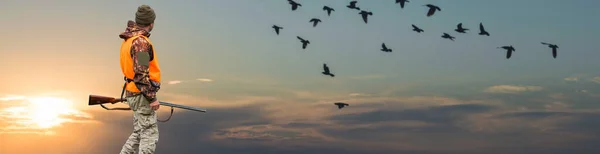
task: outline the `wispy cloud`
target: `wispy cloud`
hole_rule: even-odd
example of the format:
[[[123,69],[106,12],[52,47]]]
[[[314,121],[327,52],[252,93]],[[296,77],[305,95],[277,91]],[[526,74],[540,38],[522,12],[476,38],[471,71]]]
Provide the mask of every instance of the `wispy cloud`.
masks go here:
[[[0,101],[7,101],[18,100],[22,100],[26,98],[25,96],[13,95],[7,95],[3,97],[0,97]]]
[[[562,100],[567,98],[565,94],[563,93],[553,93],[555,94],[550,94],[549,97],[555,100]]]
[[[368,96],[372,96],[370,94],[360,93],[350,93],[349,96],[355,97]]]
[[[599,76],[592,78],[591,81],[593,82],[600,83],[600,76]]]
[[[484,90],[484,92],[491,93],[503,93],[512,94],[526,92],[539,91],[543,89],[542,87],[538,86],[529,86],[511,85],[497,85],[495,86],[491,86]]]
[[[173,81],[168,81],[168,84],[173,85],[182,83],[186,82],[184,83],[188,83],[195,80],[171,80]],[[213,82],[213,80],[212,79],[204,78],[200,78],[196,79],[196,81],[205,82]]]
[[[283,127],[280,125],[268,124],[262,125],[257,125],[236,127],[224,129],[216,131],[213,135],[213,139],[232,139],[255,140],[261,140],[265,141],[276,142],[288,140],[302,140],[306,142],[310,142],[312,140],[334,140],[330,138],[319,133],[315,131],[311,131],[306,129],[300,129],[292,127]]]
[[[182,83],[182,81],[176,80],[174,81],[169,81],[168,84],[177,84]]]
[[[579,81],[579,78],[577,77],[568,77],[563,79],[566,81],[577,82]]]
[[[213,80],[212,79],[204,78],[199,78],[195,80],[197,80],[203,82],[212,82]]]
[[[570,105],[566,104],[567,103],[559,102],[558,101],[556,102],[549,103],[543,106],[548,110],[557,111],[567,111],[565,110],[569,109]]]

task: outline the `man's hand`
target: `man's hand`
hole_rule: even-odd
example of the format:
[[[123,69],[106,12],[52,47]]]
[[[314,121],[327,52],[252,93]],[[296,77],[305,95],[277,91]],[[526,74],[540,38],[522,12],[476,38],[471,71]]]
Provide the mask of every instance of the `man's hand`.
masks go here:
[[[154,110],[158,110],[160,106],[160,104],[158,100],[155,101],[151,103],[150,102],[150,107]]]

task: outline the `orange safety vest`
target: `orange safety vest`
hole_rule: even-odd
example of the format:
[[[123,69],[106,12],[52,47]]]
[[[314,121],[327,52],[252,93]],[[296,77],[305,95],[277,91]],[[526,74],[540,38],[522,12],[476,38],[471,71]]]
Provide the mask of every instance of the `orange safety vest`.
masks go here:
[[[151,41],[147,37],[139,35],[141,36],[136,36],[126,39],[122,44],[120,54],[120,63],[122,71],[126,79],[133,80],[135,75],[133,63],[133,59],[131,53],[131,49],[132,43],[136,38],[141,37],[147,40],[150,45],[151,45],[153,53],[153,57],[149,64],[149,74],[150,80],[160,83],[161,75],[156,53],[153,46]],[[137,87],[133,81],[126,83],[124,88],[128,91],[133,92],[141,92]]]

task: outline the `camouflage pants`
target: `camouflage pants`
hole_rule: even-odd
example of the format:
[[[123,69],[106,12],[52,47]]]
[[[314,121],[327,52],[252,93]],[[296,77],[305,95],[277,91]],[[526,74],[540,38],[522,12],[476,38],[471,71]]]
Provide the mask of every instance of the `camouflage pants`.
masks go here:
[[[133,124],[134,128],[133,132],[129,137],[126,142],[123,146],[120,154],[132,154],[137,152],[140,154],[154,154],[159,137],[156,112],[149,106],[150,102],[142,95],[135,95],[137,96],[127,97],[127,102],[130,107],[134,112],[133,117]]]

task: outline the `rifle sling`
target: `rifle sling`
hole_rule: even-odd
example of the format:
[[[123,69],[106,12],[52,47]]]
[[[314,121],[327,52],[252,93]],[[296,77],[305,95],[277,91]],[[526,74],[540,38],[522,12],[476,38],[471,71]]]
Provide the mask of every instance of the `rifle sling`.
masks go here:
[[[173,114],[174,109],[172,106],[171,109],[169,117],[165,120],[161,120],[157,119],[157,121],[162,122],[166,122],[170,120]]]
[[[126,77],[124,77],[125,83],[124,83],[122,91],[120,97],[122,101],[123,99],[124,93],[126,88],[126,84],[132,81],[133,80],[131,80]],[[131,110],[131,108],[109,108],[105,106],[103,105],[105,104],[100,104],[101,107],[107,110]]]

